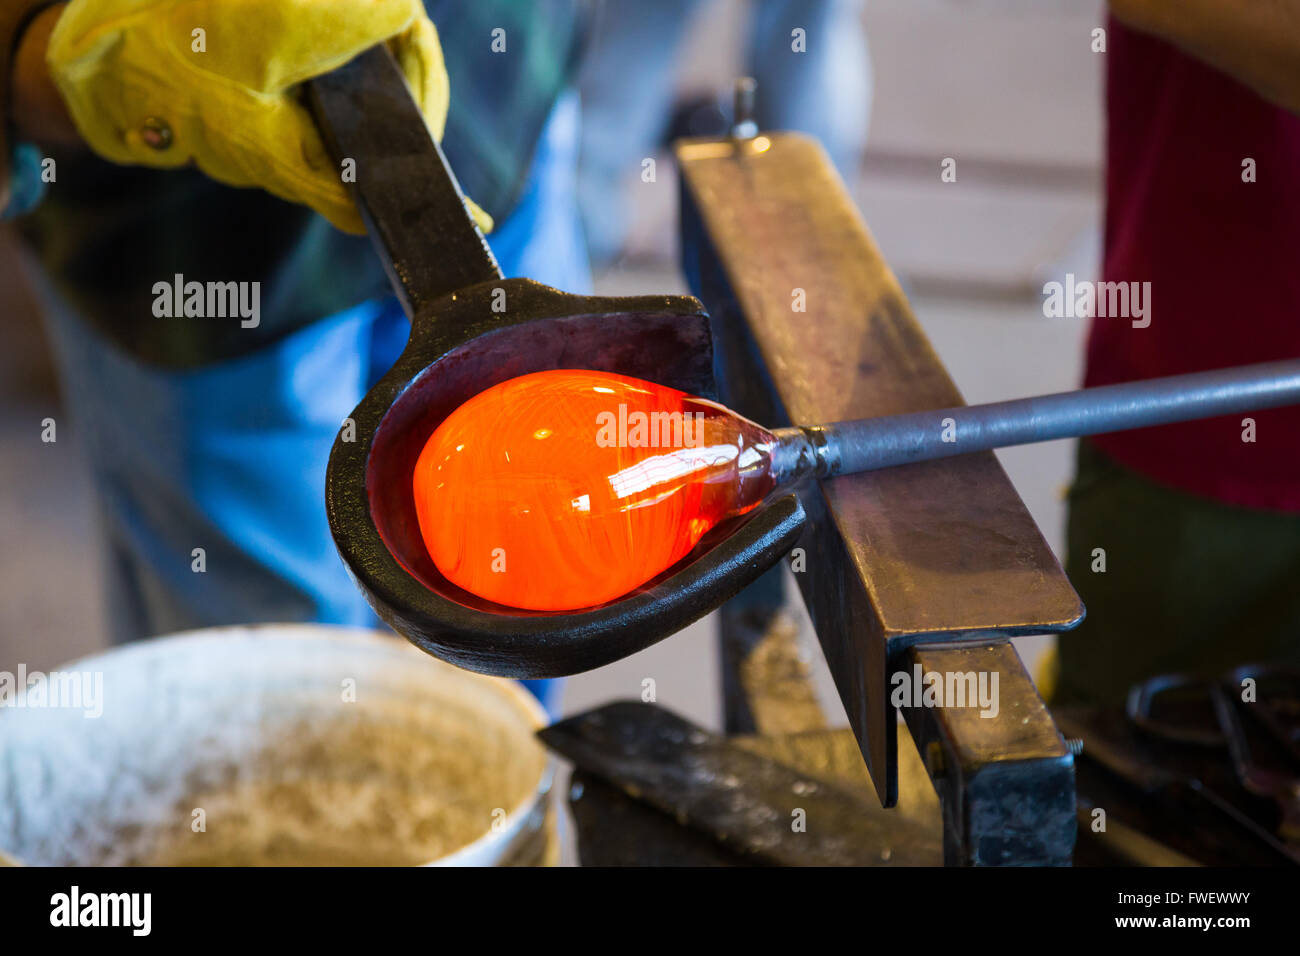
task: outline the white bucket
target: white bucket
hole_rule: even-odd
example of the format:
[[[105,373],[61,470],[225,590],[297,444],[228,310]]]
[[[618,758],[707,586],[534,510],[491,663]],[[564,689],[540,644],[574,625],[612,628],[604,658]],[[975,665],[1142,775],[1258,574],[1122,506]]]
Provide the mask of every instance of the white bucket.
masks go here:
[[[373,632],[302,625],[211,629],[142,641],[62,667],[45,681],[45,701],[32,689],[0,709],[0,852],[28,865],[491,865],[537,857],[552,770],[533,732],[547,720],[538,703],[516,683],[459,670],[422,653],[402,640]]]

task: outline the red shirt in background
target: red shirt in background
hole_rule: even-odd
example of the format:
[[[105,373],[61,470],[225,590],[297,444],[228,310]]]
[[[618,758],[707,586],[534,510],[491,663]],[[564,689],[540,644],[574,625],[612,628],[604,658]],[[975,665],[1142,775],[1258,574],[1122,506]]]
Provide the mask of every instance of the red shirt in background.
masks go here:
[[[1149,327],[1137,328],[1125,317],[1094,317],[1088,344],[1085,384],[1091,386],[1300,356],[1300,118],[1268,103],[1240,83],[1163,42],[1129,30],[1112,20],[1107,35],[1107,201],[1103,269],[1105,281],[1150,282]],[[1235,505],[1300,513],[1300,406],[1100,436],[1095,443],[1114,459],[1156,481]],[[1256,420],[1255,443],[1242,442],[1243,417]],[[1254,159],[1256,182],[1243,182],[1243,161]]]

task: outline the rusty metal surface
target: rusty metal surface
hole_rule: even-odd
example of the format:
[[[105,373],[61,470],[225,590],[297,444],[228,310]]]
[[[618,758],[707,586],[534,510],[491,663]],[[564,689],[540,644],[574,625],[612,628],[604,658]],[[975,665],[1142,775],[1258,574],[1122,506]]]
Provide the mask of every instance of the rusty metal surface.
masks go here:
[[[944,706],[903,707],[902,712],[940,797],[944,815],[945,862],[952,865],[1070,865],[1077,831],[1073,757],[1010,642],[989,644],[920,645],[909,649],[906,657],[910,673],[997,675],[996,708],[945,699]]]
[[[742,413],[771,426],[824,422],[961,405],[963,400],[912,315],[904,297],[822,149],[807,137],[781,133],[743,141],[685,141],[676,148],[683,174],[683,265],[694,290],[710,309],[718,345],[721,394]],[[994,455],[984,453],[959,459],[916,464],[808,485],[801,495],[810,523],[802,538],[806,571],[795,574],[882,802],[893,806],[897,792],[897,725],[887,699],[887,676],[914,642],[1064,631],[1080,621],[1084,609]],[[801,289],[807,311],[794,311]]]

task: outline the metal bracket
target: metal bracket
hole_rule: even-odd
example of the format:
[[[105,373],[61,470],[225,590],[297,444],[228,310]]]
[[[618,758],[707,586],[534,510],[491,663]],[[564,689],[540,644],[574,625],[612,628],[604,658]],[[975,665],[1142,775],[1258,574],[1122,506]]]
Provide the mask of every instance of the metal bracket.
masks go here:
[[[772,133],[745,139],[683,141],[676,149],[682,170],[683,266],[693,289],[712,314],[722,399],[747,416],[772,426],[832,421],[961,405],[963,400],[922,332],[843,185],[818,144],[798,134]],[[795,575],[882,803],[891,807],[897,800],[897,720],[888,695],[888,675],[904,666],[907,649],[926,642],[965,640],[988,644],[990,638],[1068,630],[1082,619],[1082,604],[994,455],[985,453],[810,483],[801,496],[810,522],[799,543],[804,571]]]

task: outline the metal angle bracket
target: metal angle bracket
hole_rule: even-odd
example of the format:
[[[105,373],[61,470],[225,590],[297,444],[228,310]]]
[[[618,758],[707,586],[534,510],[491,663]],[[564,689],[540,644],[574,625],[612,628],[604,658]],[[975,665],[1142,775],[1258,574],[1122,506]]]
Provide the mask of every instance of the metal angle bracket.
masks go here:
[[[690,286],[712,314],[720,395],[743,414],[771,426],[823,422],[963,405],[960,394],[922,331],[840,179],[817,142],[795,133],[766,133],[748,139],[684,140],[675,148],[682,172],[682,261]],[[1082,619],[1083,605],[992,452],[810,483],[800,494],[809,522],[799,542],[804,570],[795,575],[882,803],[891,807],[897,800],[897,717],[888,699],[888,675],[903,666],[906,649],[930,641],[968,641],[1069,630]]]

